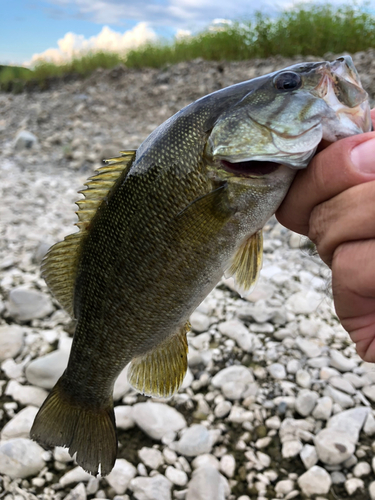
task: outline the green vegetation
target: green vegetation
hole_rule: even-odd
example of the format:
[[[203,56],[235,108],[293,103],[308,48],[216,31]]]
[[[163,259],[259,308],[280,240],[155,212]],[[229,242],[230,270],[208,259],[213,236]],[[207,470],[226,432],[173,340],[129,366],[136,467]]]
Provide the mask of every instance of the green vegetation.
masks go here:
[[[341,53],[347,51],[352,53],[375,46],[375,17],[358,8],[347,6],[336,8],[330,5],[308,5],[304,4],[291,11],[284,11],[275,20],[258,13],[252,21],[236,22],[213,29],[208,29],[196,35],[176,40],[172,43],[161,42],[145,45],[124,55],[114,53],[102,52],[86,54],[62,65],[44,62],[38,63],[32,71],[16,67],[0,67],[0,89],[17,91],[22,89],[26,82],[30,81],[42,87],[48,85],[48,80],[69,75],[77,75],[86,76],[97,68],[111,68],[121,63],[131,68],[150,67],[162,67],[166,65],[202,57],[208,60],[241,60],[255,58],[266,58],[274,55],[293,56],[298,54],[323,56],[326,52]]]

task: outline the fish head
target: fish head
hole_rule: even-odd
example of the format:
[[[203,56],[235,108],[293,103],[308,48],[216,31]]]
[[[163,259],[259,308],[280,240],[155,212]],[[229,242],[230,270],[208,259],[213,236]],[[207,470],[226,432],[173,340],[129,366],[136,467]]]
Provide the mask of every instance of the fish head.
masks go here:
[[[367,93],[362,87],[358,74],[350,56],[343,56],[332,62],[318,62],[297,64],[280,71],[255,79],[249,93],[219,116],[210,132],[205,153],[210,162],[222,171],[221,175],[228,179],[249,177],[253,179],[273,174],[281,164],[295,170],[305,168],[315,153],[318,146],[322,139],[333,142],[339,139],[371,130],[370,110]]]

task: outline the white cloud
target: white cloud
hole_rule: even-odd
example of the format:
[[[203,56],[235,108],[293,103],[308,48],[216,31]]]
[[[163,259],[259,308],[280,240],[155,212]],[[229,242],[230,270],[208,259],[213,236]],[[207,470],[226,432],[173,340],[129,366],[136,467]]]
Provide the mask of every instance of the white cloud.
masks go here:
[[[87,39],[82,35],[77,34],[70,32],[66,33],[64,37],[57,42],[58,48],[50,48],[43,52],[38,54],[34,54],[28,65],[33,64],[38,61],[42,60],[59,63],[69,60],[75,55],[91,51],[106,51],[124,53],[145,43],[156,39],[156,33],[144,22],[140,22],[134,28],[123,33],[112,30],[108,26],[104,26],[98,35]]]

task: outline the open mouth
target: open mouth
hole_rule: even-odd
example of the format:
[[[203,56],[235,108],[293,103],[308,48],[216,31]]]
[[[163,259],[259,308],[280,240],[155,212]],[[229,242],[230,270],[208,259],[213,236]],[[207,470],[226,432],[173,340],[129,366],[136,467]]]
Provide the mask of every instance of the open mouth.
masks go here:
[[[256,176],[262,176],[270,174],[278,169],[279,165],[278,163],[266,161],[247,161],[232,163],[226,160],[221,160],[221,164],[226,171],[230,173],[234,174],[238,176],[247,176],[251,175]]]

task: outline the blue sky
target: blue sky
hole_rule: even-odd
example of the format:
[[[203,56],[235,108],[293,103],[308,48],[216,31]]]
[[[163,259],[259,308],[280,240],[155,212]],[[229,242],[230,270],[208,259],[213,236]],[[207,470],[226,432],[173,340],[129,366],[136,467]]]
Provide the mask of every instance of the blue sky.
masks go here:
[[[21,64],[31,60],[34,56],[52,48],[48,53],[51,58],[56,58],[81,48],[114,47],[118,44],[123,48],[157,36],[172,37],[180,30],[196,31],[205,27],[217,18],[236,19],[250,18],[257,9],[267,13],[274,13],[299,3],[292,0],[239,0],[235,2],[228,0],[0,0],[0,63]],[[369,9],[375,11],[375,0],[366,3]],[[331,4],[338,4],[340,0],[332,0]]]

